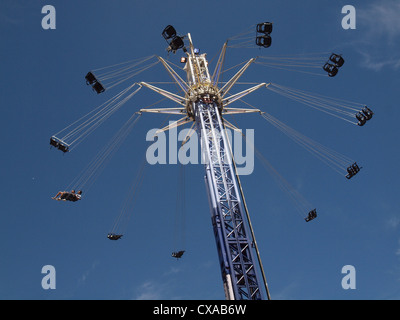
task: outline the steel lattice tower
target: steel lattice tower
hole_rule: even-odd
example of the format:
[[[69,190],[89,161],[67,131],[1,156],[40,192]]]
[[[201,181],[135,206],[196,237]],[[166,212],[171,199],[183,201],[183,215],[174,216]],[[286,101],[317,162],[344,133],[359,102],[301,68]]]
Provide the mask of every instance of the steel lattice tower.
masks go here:
[[[139,83],[176,102],[182,106],[177,108],[144,109],[140,112],[149,112],[185,115],[180,119],[159,131],[164,131],[192,121],[195,129],[201,140],[203,160],[205,164],[205,179],[209,202],[213,229],[216,242],[225,294],[227,300],[257,300],[264,299],[263,287],[269,300],[269,293],[262,265],[236,168],[231,148],[225,131],[225,127],[237,129],[225,119],[222,115],[255,112],[261,112],[256,109],[249,109],[229,108],[228,105],[259,88],[268,86],[263,83],[233,95],[228,95],[229,91],[248,67],[256,59],[251,59],[223,86],[219,89],[218,85],[227,46],[225,42],[223,47],[213,75],[210,75],[205,54],[195,53],[190,34],[188,34],[189,50],[185,50],[186,54],[185,60],[186,82],[177,74],[163,58],[157,57],[185,94],[184,97],[172,93],[144,82]],[[260,272],[263,278],[260,282]]]

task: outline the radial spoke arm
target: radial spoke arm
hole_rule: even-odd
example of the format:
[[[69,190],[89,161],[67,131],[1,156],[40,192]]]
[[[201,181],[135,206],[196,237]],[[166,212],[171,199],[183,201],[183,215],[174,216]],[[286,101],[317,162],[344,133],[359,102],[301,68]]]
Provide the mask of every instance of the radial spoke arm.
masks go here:
[[[155,108],[153,109],[140,109],[140,112],[155,113],[165,114],[169,114],[180,115],[185,113],[186,112],[185,109],[181,108]]]
[[[253,58],[252,58],[225,84],[220,90],[221,98],[223,98],[229,91],[238,80],[252,63],[257,59]]]
[[[187,134],[185,138],[182,142],[182,143],[181,147],[182,146],[187,143],[192,135],[196,132],[193,128],[195,127],[196,123],[197,122],[193,122],[193,123]]]
[[[223,100],[223,105],[224,107],[237,100],[242,98],[248,94],[262,87],[267,87],[271,84],[263,83],[262,83],[255,86],[238,93],[234,94]]]
[[[157,130],[156,134],[172,129],[185,124],[193,121],[193,120],[187,117],[184,117],[176,121],[171,123],[167,126],[161,129]]]
[[[238,128],[234,125],[228,121],[224,118],[223,121],[224,125],[229,128],[240,133],[242,133],[242,130]]]
[[[256,109],[240,108],[232,108],[226,107],[228,108],[224,108],[222,112],[223,115],[239,114],[254,113],[258,113],[262,111],[260,109]]]
[[[217,64],[212,77],[212,81],[213,85],[217,86],[219,81],[220,73],[221,75],[223,65],[224,63],[227,45],[227,42],[225,42],[221,51]]]
[[[187,92],[189,90],[189,86],[187,84],[172,68],[163,58],[159,57],[158,58],[162,63],[173,79],[179,86],[184,92]]]
[[[139,84],[144,86],[166,97],[175,102],[180,104],[184,106],[186,105],[186,99],[185,98],[170,92],[165,90],[149,84],[145,82],[140,82]]]

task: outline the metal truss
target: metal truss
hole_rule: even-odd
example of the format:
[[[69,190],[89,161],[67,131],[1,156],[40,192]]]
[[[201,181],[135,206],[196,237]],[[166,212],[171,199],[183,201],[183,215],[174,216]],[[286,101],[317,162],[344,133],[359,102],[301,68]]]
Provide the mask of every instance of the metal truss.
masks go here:
[[[252,241],[247,232],[247,223],[244,218],[240,195],[238,189],[231,154],[218,109],[216,103],[208,104],[196,103],[196,116],[197,130],[201,137],[203,154],[206,159],[206,174],[205,178],[209,197],[212,220],[220,263],[226,298],[230,300],[260,300],[262,296],[252,252]]]

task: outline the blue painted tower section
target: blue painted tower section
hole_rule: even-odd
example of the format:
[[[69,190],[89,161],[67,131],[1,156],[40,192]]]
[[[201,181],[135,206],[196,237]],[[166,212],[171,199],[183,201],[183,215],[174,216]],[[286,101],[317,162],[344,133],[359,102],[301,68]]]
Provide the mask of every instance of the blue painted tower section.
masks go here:
[[[218,254],[225,293],[227,300],[259,300],[263,299],[259,278],[254,261],[252,244],[253,242],[247,229],[248,224],[245,218],[242,202],[238,188],[238,184],[229,144],[225,133],[219,107],[216,101],[200,99],[192,104],[198,133],[201,138],[203,160],[205,164],[205,181],[210,205],[211,217]]]

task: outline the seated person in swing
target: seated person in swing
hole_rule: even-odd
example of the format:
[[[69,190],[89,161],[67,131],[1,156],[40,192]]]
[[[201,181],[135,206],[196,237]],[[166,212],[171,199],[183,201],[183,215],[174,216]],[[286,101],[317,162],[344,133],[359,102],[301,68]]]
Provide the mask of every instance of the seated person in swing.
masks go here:
[[[112,240],[116,240],[120,239],[123,235],[118,235],[113,233],[109,233],[107,236],[108,239]]]
[[[365,116],[366,120],[370,120],[372,117],[374,113],[373,113],[371,109],[369,109],[366,105],[362,110],[362,112]]]
[[[356,162],[354,163],[347,168],[347,173],[346,178],[349,179],[351,178],[358,173],[361,169]]]
[[[306,222],[308,222],[316,218],[317,216],[316,209],[311,210],[308,214],[308,215],[305,219]]]
[[[361,112],[360,112],[355,115],[357,120],[358,120],[358,121],[357,125],[360,126],[366,125],[365,124],[367,120],[367,119],[363,113]]]
[[[177,251],[179,252],[174,252],[172,253],[172,257],[177,258],[177,259],[181,258],[185,251]]]
[[[59,191],[56,196],[52,198],[52,199],[60,201],[61,200],[66,201],[70,201],[75,202],[81,199],[82,190],[80,190],[76,193],[75,194],[75,190],[71,190],[71,192],[63,191]]]

